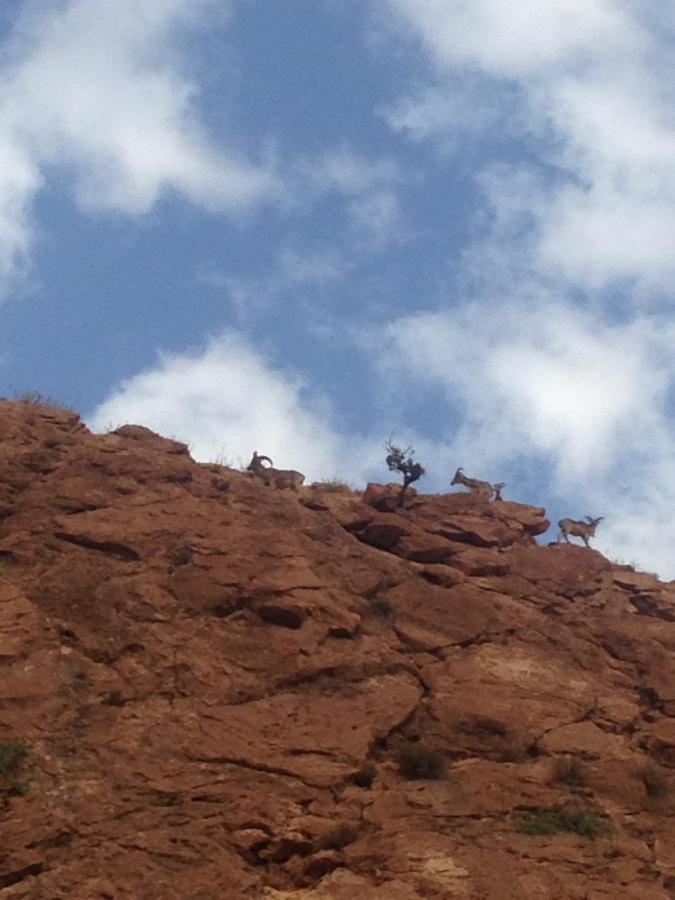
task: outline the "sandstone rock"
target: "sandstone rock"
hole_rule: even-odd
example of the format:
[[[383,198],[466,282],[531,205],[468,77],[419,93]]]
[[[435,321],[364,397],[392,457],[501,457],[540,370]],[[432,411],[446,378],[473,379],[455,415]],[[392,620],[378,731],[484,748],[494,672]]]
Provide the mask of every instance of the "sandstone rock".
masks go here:
[[[37,612],[33,606],[18,587],[10,582],[0,582],[0,659],[14,660],[28,653],[31,644],[38,636],[40,632],[40,624]]]
[[[651,730],[650,741],[650,746],[655,756],[664,766],[675,767],[675,719],[668,718],[657,721]]]
[[[425,579],[435,584],[450,588],[462,583],[466,580],[464,575],[460,572],[450,567],[439,564],[427,564],[422,566],[420,571]]]
[[[371,518],[367,525],[358,534],[359,539],[365,543],[380,549],[390,550],[397,545],[403,535],[407,533],[404,521],[398,516],[392,513],[379,513]]]
[[[661,585],[656,576],[627,569],[622,569],[616,566],[613,570],[613,581],[622,588],[635,593],[639,593],[645,591],[660,591]]]
[[[589,721],[584,721],[561,726],[546,733],[539,742],[540,747],[551,753],[576,753],[605,760],[615,758],[627,760],[632,758],[634,754],[628,746],[622,736],[601,730],[597,725]]]
[[[318,484],[301,495],[270,489],[228,467],[192,463],[185,445],[133,425],[96,437],[68,411],[0,402],[0,744],[22,739],[31,748],[19,775],[25,794],[0,786],[0,895],[27,899],[240,900],[253,897],[329,900],[432,900],[451,897],[486,900],[669,899],[675,883],[672,776],[675,765],[675,589],[579,546],[538,546],[533,538],[548,526],[543,510],[510,501],[489,502],[462,492],[440,495],[410,494],[403,509],[395,506],[400,486],[369,486],[365,494]],[[577,806],[614,823],[614,834],[591,841],[577,834],[523,835],[516,826],[521,811],[558,810]],[[442,754],[448,772],[440,781],[406,780],[395,758],[401,739]],[[583,763],[583,785],[556,782],[554,766],[561,757]],[[648,792],[650,765],[665,779],[661,797]]]
[[[484,550],[471,548],[453,555],[451,565],[467,575],[480,577],[486,575],[502,576],[508,574],[510,568],[509,561],[503,555],[490,550]]]
[[[385,513],[392,512],[400,508],[400,502],[401,484],[391,484],[383,485],[375,483],[369,483],[366,488],[362,496],[363,503]],[[408,505],[417,495],[417,490],[413,487],[409,485],[405,492],[404,499],[404,505]]]
[[[114,434],[125,439],[142,443],[153,450],[167,453],[175,455],[182,455],[189,456],[189,451],[186,444],[178,441],[160,436],[144,426],[134,425],[125,425],[115,429]]]
[[[263,620],[286,628],[297,629],[301,627],[311,607],[302,601],[291,598],[281,598],[264,601],[257,609],[257,613]]]

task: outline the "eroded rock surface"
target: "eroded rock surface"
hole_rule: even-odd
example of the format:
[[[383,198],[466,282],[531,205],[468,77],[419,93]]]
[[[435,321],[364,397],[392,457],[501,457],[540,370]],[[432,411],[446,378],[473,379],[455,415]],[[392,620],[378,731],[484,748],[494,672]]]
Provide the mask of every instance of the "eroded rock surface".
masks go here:
[[[214,900],[258,897],[273,900],[414,900],[672,899],[675,895],[675,661],[675,586],[610,562],[581,546],[538,546],[535,539],[549,527],[543,509],[510,502],[487,502],[464,493],[430,496],[411,492],[403,509],[395,507],[396,487],[370,486],[364,495],[331,485],[315,485],[294,495],[218,465],[196,465],[184,445],[133,425],[96,437],[71,412],[0,402],[0,747],[20,738],[31,746],[15,785],[0,779],[0,896],[36,900]],[[576,834],[524,835],[517,824],[525,812],[582,808],[614,829],[592,840]],[[399,768],[396,754],[405,742],[436,752],[446,767],[440,780],[409,780]]]

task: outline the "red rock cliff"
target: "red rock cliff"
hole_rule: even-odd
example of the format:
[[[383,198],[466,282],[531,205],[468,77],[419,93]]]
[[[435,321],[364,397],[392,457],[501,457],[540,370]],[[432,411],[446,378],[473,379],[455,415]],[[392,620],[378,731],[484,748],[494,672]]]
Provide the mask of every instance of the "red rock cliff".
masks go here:
[[[51,408],[0,402],[0,897],[83,900],[214,900],[258,897],[279,900],[409,900],[415,898],[669,900],[675,896],[675,661],[675,589],[578,546],[538,547],[533,537],[547,528],[543,510],[508,502],[490,504],[464,494],[412,497],[404,511],[389,511],[377,486],[364,495],[317,485],[295,495],[220,466],[195,464],[183,445],[135,426],[94,437],[74,415]],[[3,767],[2,750],[21,740],[29,750],[14,773]]]

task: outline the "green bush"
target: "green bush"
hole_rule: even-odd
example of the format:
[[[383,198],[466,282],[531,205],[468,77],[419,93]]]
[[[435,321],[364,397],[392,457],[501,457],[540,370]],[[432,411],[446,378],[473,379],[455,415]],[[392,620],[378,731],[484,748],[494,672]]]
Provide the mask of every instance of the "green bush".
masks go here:
[[[599,836],[609,836],[612,832],[611,824],[590,811],[577,809],[561,810],[545,810],[541,809],[524,814],[517,819],[517,830],[522,833],[530,835],[551,835],[563,832],[574,833],[581,836],[593,839]]]
[[[422,744],[403,739],[395,748],[395,757],[401,773],[409,780],[437,780],[443,777],[446,771],[446,764],[445,759],[441,751],[430,748]]]
[[[410,446],[404,449],[392,443],[391,439],[384,445],[387,452],[386,463],[390,471],[394,471],[400,473],[403,477],[403,483],[399,494],[398,505],[402,508],[405,498],[405,494],[409,485],[425,474],[425,469],[418,463],[414,463],[413,457],[415,452]]]
[[[28,784],[19,780],[18,775],[30,751],[29,744],[21,740],[0,741],[0,781],[4,782],[8,791],[12,794],[23,795],[27,792]]]

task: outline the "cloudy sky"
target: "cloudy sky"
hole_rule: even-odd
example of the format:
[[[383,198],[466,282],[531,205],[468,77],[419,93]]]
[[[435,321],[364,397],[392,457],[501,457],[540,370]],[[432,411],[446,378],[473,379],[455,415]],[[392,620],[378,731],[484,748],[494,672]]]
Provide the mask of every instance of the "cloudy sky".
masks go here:
[[[414,446],[428,473],[419,489],[445,491],[457,465],[473,476],[507,483],[506,497],[547,507],[550,517],[604,515],[595,544],[611,557],[675,579],[675,61],[675,12],[670,5],[626,0],[54,0],[3,0],[0,18],[0,394],[40,391],[77,408],[95,431],[133,421],[188,441],[196,459],[247,462],[254,448],[314,479],[340,477],[357,486],[387,477],[382,446],[387,437]]]

